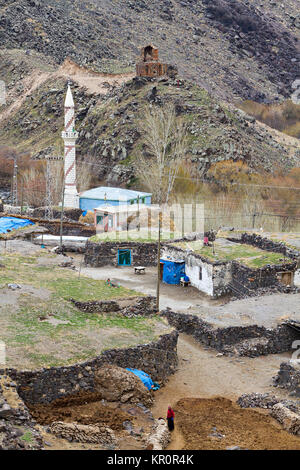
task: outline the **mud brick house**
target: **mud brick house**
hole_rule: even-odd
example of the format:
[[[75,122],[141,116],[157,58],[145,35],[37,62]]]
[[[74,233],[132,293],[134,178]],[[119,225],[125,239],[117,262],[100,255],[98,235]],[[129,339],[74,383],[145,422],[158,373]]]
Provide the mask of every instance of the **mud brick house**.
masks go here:
[[[231,292],[238,296],[251,295],[259,289],[290,288],[294,286],[294,275],[297,268],[297,262],[293,259],[285,258],[282,253],[264,250],[252,245],[234,242],[221,238],[207,246],[203,246],[203,242],[199,240],[189,242],[185,241],[179,241],[172,243],[164,244],[162,251],[162,258],[168,260],[185,260],[185,273],[190,279],[191,285],[210,296],[215,298]]]
[[[142,48],[141,53],[139,60],[136,65],[136,75],[142,77],[154,77],[166,75],[168,70],[168,64],[162,64],[159,60],[158,48],[152,45],[147,46]]]

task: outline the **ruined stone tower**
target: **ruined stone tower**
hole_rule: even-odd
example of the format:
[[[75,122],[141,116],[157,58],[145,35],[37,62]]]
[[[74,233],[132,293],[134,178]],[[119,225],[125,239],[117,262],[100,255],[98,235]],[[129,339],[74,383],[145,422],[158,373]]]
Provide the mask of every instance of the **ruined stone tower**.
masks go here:
[[[136,65],[136,72],[137,76],[146,77],[155,77],[165,75],[167,74],[168,66],[169,65],[159,62],[158,48],[152,45],[147,46],[142,48],[141,53],[139,60]]]

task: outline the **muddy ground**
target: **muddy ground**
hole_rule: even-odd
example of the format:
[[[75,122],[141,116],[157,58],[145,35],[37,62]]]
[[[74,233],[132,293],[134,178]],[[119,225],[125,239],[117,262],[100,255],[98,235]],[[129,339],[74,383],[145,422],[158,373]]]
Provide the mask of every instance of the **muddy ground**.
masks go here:
[[[245,450],[300,450],[300,441],[299,437],[294,436],[283,430],[272,418],[261,412],[249,409],[241,409],[238,405],[227,399],[219,397],[212,399],[205,399],[193,398],[181,399],[176,406],[177,426],[179,426],[185,443],[183,447],[187,450],[225,450],[236,446]]]
[[[186,449],[189,444],[189,439],[185,433],[185,423],[181,410],[188,409],[188,404],[182,408],[182,400],[197,399],[212,399],[219,396],[235,402],[243,393],[264,393],[268,392],[282,398],[287,398],[286,392],[273,387],[272,377],[277,374],[281,362],[289,360],[290,356],[288,353],[251,358],[245,357],[232,357],[220,356],[215,350],[204,347],[187,335],[180,333],[178,345],[179,366],[177,371],[169,380],[166,386],[155,392],[155,403],[152,409],[153,416],[157,418],[161,416],[165,417],[168,405],[171,405],[175,412],[175,430],[172,434],[172,440],[167,449],[174,450]],[[198,418],[194,418],[190,412],[190,429],[194,429],[193,434],[195,440],[197,435],[199,440],[203,439],[203,446],[206,434],[199,429]],[[266,430],[271,422],[276,427],[281,429],[274,419],[260,414],[260,423],[266,423]],[[212,428],[217,422],[214,413],[206,415],[207,427]],[[234,415],[231,419],[232,431],[234,433],[235,420]],[[259,441],[258,448],[263,448],[263,441]],[[249,436],[248,449],[253,441]],[[181,418],[183,423],[183,429],[181,430]],[[290,435],[285,433],[287,440]],[[215,445],[213,440],[210,445]],[[237,445],[233,442],[229,445]],[[255,427],[251,430],[255,432]],[[277,445],[281,445],[279,440]],[[240,443],[245,446],[245,442]]]
[[[279,424],[264,411],[241,409],[235,402],[241,394],[254,392],[263,393],[269,392],[283,398],[287,398],[286,392],[272,387],[272,377],[276,375],[281,362],[289,359],[288,353],[254,358],[246,358],[219,356],[215,350],[206,348],[185,334],[180,334],[178,346],[179,366],[176,372],[162,388],[154,393],[155,402],[151,410],[154,418],[165,417],[168,404],[172,406],[175,412],[175,428],[168,449],[172,450],[189,449],[226,449],[226,447],[238,446],[244,449],[300,449],[300,439],[285,432]],[[104,404],[100,402],[78,403],[67,400],[48,408],[41,406],[35,407],[34,416],[40,423],[44,423],[43,431],[45,440],[50,445],[49,449],[92,449],[101,447],[68,442],[57,438],[46,432],[48,424],[55,420],[62,420],[68,422],[76,421],[85,424],[96,423],[99,419],[103,423],[111,425],[119,440],[119,449],[145,449],[144,439],[152,424],[151,419],[133,405]],[[133,428],[141,435],[133,436],[119,425],[125,421],[131,421]],[[220,433],[226,437],[219,437]]]
[[[101,424],[108,427],[113,430],[118,441],[118,450],[125,450],[129,449],[136,450],[145,448],[145,442],[144,438],[151,432],[154,420],[151,413],[145,411],[145,409],[133,404],[122,404],[115,402],[108,403],[103,400],[97,400],[97,397],[85,395],[81,397],[62,399],[50,405],[41,405],[29,406],[30,411],[35,420],[39,423],[41,432],[46,443],[45,445],[53,450],[99,449],[106,449],[100,445],[88,444],[83,444],[76,442],[69,442],[64,439],[56,437],[48,432],[48,426],[55,421],[62,421],[66,423],[77,423],[85,425]]]

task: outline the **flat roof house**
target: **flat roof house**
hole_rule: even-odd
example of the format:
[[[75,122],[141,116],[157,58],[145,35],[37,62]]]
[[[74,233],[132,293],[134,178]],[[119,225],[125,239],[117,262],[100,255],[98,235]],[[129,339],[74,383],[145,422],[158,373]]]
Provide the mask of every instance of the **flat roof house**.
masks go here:
[[[150,206],[149,204],[140,202],[139,204],[132,204],[108,205],[104,204],[94,209],[94,220],[97,234],[99,233],[117,231],[124,231],[129,228],[129,224],[135,222],[136,225],[139,221],[142,226],[143,222],[148,219],[148,210],[151,218],[151,213],[154,211],[159,212],[159,206]]]
[[[151,205],[151,200],[152,194],[148,193],[120,188],[108,187],[102,186],[95,188],[91,189],[80,194],[80,209],[86,211],[92,211],[102,205],[112,206],[116,206],[124,204],[130,205],[139,203],[141,205]]]

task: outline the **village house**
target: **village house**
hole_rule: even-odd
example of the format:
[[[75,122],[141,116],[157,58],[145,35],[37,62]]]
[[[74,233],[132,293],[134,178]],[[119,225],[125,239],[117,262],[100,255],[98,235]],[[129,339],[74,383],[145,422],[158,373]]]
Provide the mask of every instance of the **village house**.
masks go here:
[[[189,242],[185,241],[179,241],[163,245],[161,262],[161,279],[165,278],[163,271],[166,267],[170,273],[172,262],[175,279],[178,268],[178,262],[184,263],[184,273],[189,279],[191,285],[207,295],[216,298],[231,292],[237,295],[248,295],[259,289],[267,289],[276,287],[290,289],[294,287],[294,279],[297,268],[297,262],[293,259],[284,257],[283,253],[263,250],[257,247],[220,238],[206,246],[199,240]],[[169,273],[168,279],[172,278]]]
[[[97,208],[102,205],[113,206],[138,204],[143,205],[143,204],[147,205],[151,204],[152,195],[149,193],[119,188],[101,186],[82,192],[79,196],[80,209],[84,211],[93,211]]]

